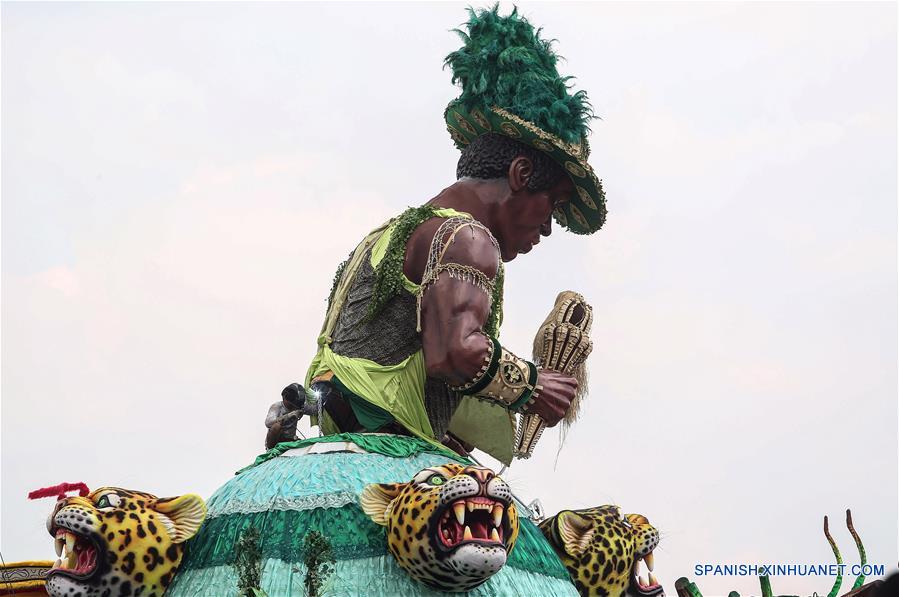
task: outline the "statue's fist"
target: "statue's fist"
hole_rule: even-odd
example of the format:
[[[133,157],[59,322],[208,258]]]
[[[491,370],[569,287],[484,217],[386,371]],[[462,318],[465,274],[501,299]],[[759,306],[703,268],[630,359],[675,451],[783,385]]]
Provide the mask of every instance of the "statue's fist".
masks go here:
[[[546,423],[547,427],[554,427],[565,415],[576,394],[578,386],[577,380],[572,376],[551,370],[541,369],[538,373],[537,384],[543,387],[528,409],[527,414],[538,414]]]
[[[306,393],[303,386],[297,383],[292,383],[284,388],[281,393],[282,399],[291,406],[296,409],[302,409],[304,405],[306,397]]]

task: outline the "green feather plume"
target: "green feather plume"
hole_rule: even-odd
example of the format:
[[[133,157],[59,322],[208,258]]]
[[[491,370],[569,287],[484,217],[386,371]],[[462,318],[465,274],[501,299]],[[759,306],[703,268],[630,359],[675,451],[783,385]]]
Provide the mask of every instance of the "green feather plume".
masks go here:
[[[570,92],[569,81],[572,77],[561,77],[555,67],[559,57],[552,51],[552,40],[541,39],[540,33],[514,9],[510,15],[503,17],[498,14],[499,4],[490,9],[476,10],[469,8],[469,20],[465,25],[468,31],[454,30],[464,42],[463,47],[447,56],[444,63],[453,71],[452,83],[459,83],[463,91],[458,99],[468,111],[475,108],[486,109],[495,106],[505,109],[570,143],[579,143],[589,131],[588,121],[594,117],[592,108],[584,91]]]

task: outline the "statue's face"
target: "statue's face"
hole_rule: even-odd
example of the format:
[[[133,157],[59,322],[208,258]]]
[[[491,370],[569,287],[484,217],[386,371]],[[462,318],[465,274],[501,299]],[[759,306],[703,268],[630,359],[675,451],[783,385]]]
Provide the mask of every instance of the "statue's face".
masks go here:
[[[506,201],[503,216],[500,223],[497,238],[500,245],[503,261],[512,261],[517,255],[528,253],[540,240],[542,236],[550,236],[552,229],[552,214],[555,207],[569,200],[574,190],[572,182],[566,175],[555,186],[548,190],[534,192],[524,189],[516,192]]]

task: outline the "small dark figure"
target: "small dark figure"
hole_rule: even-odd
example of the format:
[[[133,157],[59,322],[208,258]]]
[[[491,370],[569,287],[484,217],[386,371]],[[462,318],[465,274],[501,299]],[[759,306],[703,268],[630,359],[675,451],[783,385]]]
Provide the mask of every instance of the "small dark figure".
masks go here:
[[[301,384],[293,383],[284,388],[281,394],[282,400],[271,405],[265,420],[265,424],[268,430],[265,442],[266,449],[270,449],[280,442],[294,441],[296,437],[298,419],[306,413],[304,409],[311,400],[307,400],[306,390]]]

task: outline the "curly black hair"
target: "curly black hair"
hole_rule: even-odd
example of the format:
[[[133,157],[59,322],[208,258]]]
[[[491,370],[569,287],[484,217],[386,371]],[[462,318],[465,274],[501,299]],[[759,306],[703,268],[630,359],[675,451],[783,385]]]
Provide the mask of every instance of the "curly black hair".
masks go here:
[[[526,157],[533,163],[533,173],[527,184],[527,189],[533,192],[547,190],[556,185],[565,175],[564,170],[548,156],[538,150],[500,134],[489,133],[479,136],[463,148],[457,167],[457,179],[470,178],[487,180],[491,179],[506,178],[512,161],[518,157]]]

